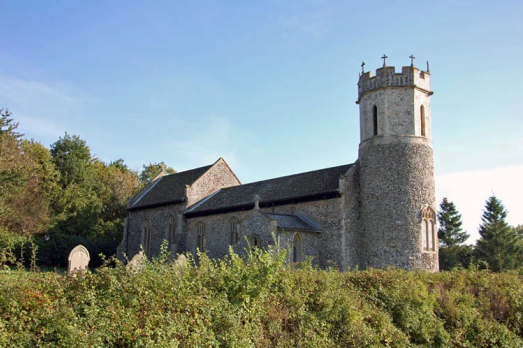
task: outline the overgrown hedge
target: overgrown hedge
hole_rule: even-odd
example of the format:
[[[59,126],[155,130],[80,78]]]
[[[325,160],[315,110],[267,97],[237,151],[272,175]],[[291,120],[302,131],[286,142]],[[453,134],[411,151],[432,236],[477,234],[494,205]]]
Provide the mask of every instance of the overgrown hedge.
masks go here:
[[[306,264],[296,268],[283,263],[285,256],[275,251],[255,251],[246,261],[232,253],[227,260],[215,261],[201,254],[198,266],[190,260],[186,265],[175,265],[164,256],[131,270],[118,263],[72,278],[57,274],[20,271],[4,271],[0,275],[0,347],[296,347],[523,347],[523,278],[515,273],[494,273],[472,270],[435,273],[413,272],[396,269],[341,272],[335,269],[317,270]]]

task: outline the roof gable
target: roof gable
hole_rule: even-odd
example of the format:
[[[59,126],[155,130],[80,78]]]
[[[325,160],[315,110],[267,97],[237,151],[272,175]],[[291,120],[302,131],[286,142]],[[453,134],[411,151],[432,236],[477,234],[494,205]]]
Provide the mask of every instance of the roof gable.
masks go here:
[[[147,191],[132,204],[129,210],[134,210],[163,205],[179,203],[184,201],[185,197],[185,189],[187,185],[191,185],[208,170],[213,166],[209,165],[203,167],[168,175],[163,176],[156,180]]]

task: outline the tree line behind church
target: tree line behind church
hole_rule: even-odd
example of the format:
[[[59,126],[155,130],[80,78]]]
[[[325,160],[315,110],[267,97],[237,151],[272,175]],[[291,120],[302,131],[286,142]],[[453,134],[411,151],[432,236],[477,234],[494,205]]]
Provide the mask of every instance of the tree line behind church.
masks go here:
[[[33,139],[26,139],[17,130],[18,125],[8,110],[0,109],[0,251],[0,265],[7,262],[9,257],[22,259],[30,253],[29,244],[37,247],[36,258],[41,266],[66,266],[68,253],[74,246],[81,244],[87,247],[93,258],[91,265],[95,266],[101,262],[97,254],[113,255],[121,239],[128,198],[145,186],[164,166],[163,162],[145,165],[140,172],[130,169],[121,158],[107,163],[93,156],[85,140],[76,135],[65,134],[47,148]],[[507,212],[500,200],[493,196],[487,200],[480,229],[481,237],[476,246],[466,245],[469,234],[462,230],[461,216],[452,202],[445,198],[441,203],[438,214],[440,255],[440,269],[445,270],[456,268],[468,268],[471,264],[489,268],[495,271],[523,267],[523,226],[511,227],[505,221]],[[166,173],[176,173],[172,168],[166,167]],[[14,251],[9,256],[5,250]]]
[[[92,154],[86,142],[78,136],[66,133],[47,148],[33,139],[26,139],[17,129],[18,125],[8,110],[2,109],[0,113],[0,251],[0,264],[14,258],[22,259],[27,258],[31,249],[28,245],[36,246],[37,252],[36,258],[41,266],[66,266],[68,254],[74,246],[81,244],[87,247],[92,257],[91,265],[95,266],[101,263],[98,254],[113,255],[122,237],[123,222],[126,215],[127,199],[148,183],[162,169],[163,162],[144,165],[141,172],[130,169],[121,158],[107,163]],[[173,168],[164,168],[167,172],[174,173]],[[7,254],[5,250],[12,250],[12,254]]]

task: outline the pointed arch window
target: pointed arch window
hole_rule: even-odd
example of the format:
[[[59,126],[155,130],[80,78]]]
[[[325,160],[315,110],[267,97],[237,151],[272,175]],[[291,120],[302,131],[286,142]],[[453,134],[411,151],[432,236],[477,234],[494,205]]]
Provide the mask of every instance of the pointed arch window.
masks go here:
[[[421,132],[421,136],[426,136],[426,129],[425,112],[424,107],[425,106],[421,105],[420,110],[420,118]]]
[[[378,135],[378,110],[376,105],[374,105],[373,108],[373,136]]]
[[[198,248],[200,252],[205,252],[206,237],[205,234],[205,225],[201,222],[200,221],[197,225],[197,248]]]
[[[426,207],[422,212],[421,232],[422,234],[422,245],[423,251],[436,251],[436,215],[434,211],[431,207]]]
[[[141,243],[144,253],[148,256],[150,256],[151,233],[150,224],[148,219],[145,219],[143,223],[142,230],[142,234]]]
[[[261,247],[261,240],[259,236],[255,235],[251,235],[249,238],[249,243],[252,248]]]
[[[239,223],[237,219],[236,218],[232,218],[230,221],[230,245],[232,245],[236,244],[239,240]]]
[[[303,261],[302,256],[302,238],[301,234],[297,233],[294,236],[293,240],[292,249],[292,262],[294,263],[298,263]]]

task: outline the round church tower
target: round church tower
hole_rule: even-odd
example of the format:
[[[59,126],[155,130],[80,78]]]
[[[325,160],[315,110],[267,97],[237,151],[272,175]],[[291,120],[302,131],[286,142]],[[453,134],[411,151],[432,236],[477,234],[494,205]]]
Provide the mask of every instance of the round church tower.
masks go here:
[[[411,56],[411,66],[403,67],[401,73],[396,73],[395,68],[386,66],[386,56],[383,56],[384,66],[376,70],[376,76],[363,70],[358,83],[358,102],[360,109],[360,129],[359,162],[361,198],[361,244],[360,254],[363,267],[381,267],[389,265],[410,269],[438,270],[438,245],[436,216],[433,153],[431,137],[431,114],[430,97],[433,93],[430,88],[430,71],[422,71],[415,67]]]

